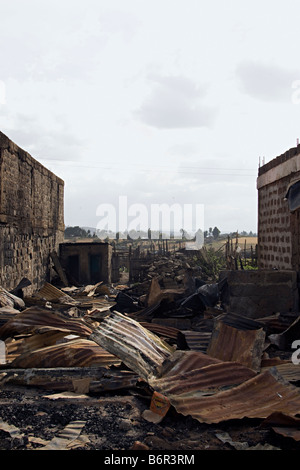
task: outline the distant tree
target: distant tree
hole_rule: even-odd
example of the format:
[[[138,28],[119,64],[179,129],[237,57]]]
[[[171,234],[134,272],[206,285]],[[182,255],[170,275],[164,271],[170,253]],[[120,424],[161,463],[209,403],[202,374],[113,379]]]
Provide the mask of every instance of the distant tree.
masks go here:
[[[220,230],[216,227],[215,226],[212,232],[213,236],[215,240],[218,239],[220,232]]]
[[[67,227],[65,230],[65,238],[72,238],[74,237],[79,238],[84,238],[88,237],[88,233],[85,230],[78,226],[73,226],[75,227]]]
[[[204,238],[207,238],[208,234],[208,233],[207,229],[205,232],[204,230]]]

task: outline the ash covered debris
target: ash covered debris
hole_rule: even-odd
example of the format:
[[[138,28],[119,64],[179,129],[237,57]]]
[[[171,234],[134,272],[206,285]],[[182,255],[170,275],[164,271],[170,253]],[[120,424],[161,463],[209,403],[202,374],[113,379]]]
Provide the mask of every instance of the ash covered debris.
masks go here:
[[[47,283],[30,296],[16,296],[3,289],[1,298],[4,310],[0,312],[0,340],[5,347],[5,361],[0,370],[0,416],[5,424],[0,439],[1,448],[42,449],[133,449],[224,449],[245,447],[251,449],[256,446],[267,448],[298,449],[297,425],[300,406],[300,374],[298,366],[291,362],[290,346],[298,333],[298,312],[278,312],[259,318],[251,318],[228,310],[228,284],[223,272],[219,281],[202,279],[186,260],[185,272],[179,286],[167,287],[152,269],[149,280],[121,285],[99,283],[79,286],[57,286]],[[36,418],[30,425],[24,409],[34,410]],[[286,416],[289,424],[288,431],[282,424],[281,415]],[[156,412],[163,401],[166,405],[164,414]],[[153,399],[162,396],[157,408],[153,407]],[[243,438],[239,439],[239,429],[243,429]],[[20,392],[22,399],[16,399]]]

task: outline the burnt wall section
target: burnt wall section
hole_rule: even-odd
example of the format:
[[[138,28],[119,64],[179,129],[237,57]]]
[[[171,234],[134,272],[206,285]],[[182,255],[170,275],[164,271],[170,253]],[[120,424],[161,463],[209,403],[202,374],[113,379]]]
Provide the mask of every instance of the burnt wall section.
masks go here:
[[[285,271],[267,270],[258,270],[256,271],[222,271],[220,275],[220,279],[227,278],[227,288],[224,294],[223,302],[227,305],[227,310],[250,318],[257,319],[277,313],[299,312],[299,298],[297,278],[297,272],[290,270]]]
[[[300,178],[300,147],[289,151],[273,160],[259,169],[259,175],[257,180],[258,198],[258,267],[261,269],[279,269],[283,270],[290,269],[300,271],[300,239],[299,216],[299,209],[293,212],[290,211],[288,202],[285,198],[289,186]]]
[[[27,277],[32,283],[25,293],[30,293],[41,287],[44,281],[49,281],[50,271],[50,261],[49,256],[51,251],[57,250],[64,237],[64,182],[34,159],[25,151],[12,142],[7,136],[0,132],[0,285],[9,290],[14,288],[23,277]]]
[[[94,242],[86,243],[82,242],[74,243],[61,243],[59,252],[60,256],[60,261],[69,281],[72,283],[84,285],[89,284],[95,284],[101,281],[110,284],[112,280],[112,247],[109,243],[101,242]]]

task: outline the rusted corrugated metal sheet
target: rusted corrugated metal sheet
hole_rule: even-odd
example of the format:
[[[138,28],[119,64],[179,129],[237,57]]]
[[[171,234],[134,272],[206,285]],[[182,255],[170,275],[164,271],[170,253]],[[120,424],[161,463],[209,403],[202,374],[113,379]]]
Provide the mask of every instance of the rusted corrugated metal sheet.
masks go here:
[[[241,329],[230,326],[222,320],[215,322],[210,343],[207,349],[207,353],[224,361],[237,361],[256,371],[260,371],[261,362],[265,341],[265,333],[263,329]]]
[[[19,355],[27,352],[31,352],[35,350],[55,344],[64,337],[67,333],[55,330],[51,330],[42,334],[34,334],[24,338],[18,339],[10,338],[5,341],[6,347],[6,362],[11,362]]]
[[[155,374],[157,369],[163,362],[167,358],[174,352],[173,348],[150,331],[144,328],[136,321],[117,312],[113,312],[107,316],[97,329],[93,333],[89,338],[107,350],[121,358],[126,365],[137,373],[143,378],[147,378],[151,374]]]
[[[228,312],[218,316],[216,319],[217,321],[221,321],[225,324],[229,326],[231,326],[240,330],[255,330],[263,328],[264,324],[261,322],[239,314],[237,314],[233,312]]]
[[[72,367],[88,367],[94,365],[94,366],[105,367],[113,365],[120,365],[121,362],[119,358],[106,351],[92,341],[84,339],[78,339],[66,343],[58,344],[35,350],[24,353],[15,358],[11,365],[14,368],[39,368]]]
[[[46,282],[42,288],[34,295],[39,298],[44,299],[50,302],[55,302],[72,305],[76,305],[79,303],[76,301],[70,296],[54,286]]]
[[[25,303],[22,299],[7,291],[2,287],[0,285],[0,307],[9,307],[16,308],[20,309],[25,307]]]
[[[74,334],[85,337],[90,335],[92,331],[83,320],[68,317],[58,312],[54,312],[44,308],[38,307],[30,307],[14,317],[3,325],[0,329],[0,339],[5,339],[9,337],[13,337],[18,334],[25,334],[36,331],[40,328],[45,327]]]
[[[286,380],[292,383],[300,381],[300,366],[291,362],[287,362],[285,363],[279,363],[275,365],[276,368],[280,375]],[[270,369],[270,367],[262,367],[262,371],[264,371]]]
[[[298,388],[282,382],[275,370],[260,373],[229,390],[219,392],[209,396],[198,396],[196,390],[191,393],[180,393],[180,386],[178,386],[179,393],[168,393],[167,398],[180,414],[189,415],[201,422],[209,423],[216,423],[227,420],[247,418],[265,418],[275,411],[283,412],[293,416],[298,415],[300,408],[300,392]]]
[[[254,370],[234,362],[225,362],[198,351],[180,351],[172,352],[160,344],[159,339],[135,322],[115,312],[104,321],[90,337],[106,349],[119,357],[133,370],[148,381],[151,386],[157,391],[164,394],[179,413],[191,416],[201,422],[214,423],[235,419],[250,418],[265,418],[275,411],[285,413],[291,416],[296,416],[300,409],[300,390],[283,379],[274,368],[258,374]]]
[[[145,328],[146,328],[156,334],[163,337],[175,340],[177,339],[178,334],[180,331],[179,329],[162,325],[153,323],[145,322],[138,322]]]
[[[235,386],[255,376],[256,375],[254,371],[238,363],[230,362],[225,362],[212,358],[201,352],[191,351],[176,351],[170,359],[166,360],[159,372],[159,376],[155,378],[150,378],[149,381],[152,387],[168,397],[177,396],[198,397],[204,395],[209,395],[224,389]]]
[[[296,441],[300,441],[300,419],[289,416],[282,413],[273,413],[265,420],[264,420],[261,426],[264,427],[272,426],[272,429],[278,434],[291,438]]]
[[[206,352],[212,336],[211,332],[192,331],[188,331],[184,330],[184,331],[179,332],[178,339],[178,345],[180,349],[188,349],[198,351]]]
[[[296,441],[300,441],[300,430],[296,429],[297,428],[285,427],[273,427],[272,429],[278,434],[279,434],[285,437],[291,438]]]
[[[6,323],[8,321],[13,318],[18,314],[20,313],[20,311],[15,309],[12,307],[3,307],[1,308],[0,309],[0,327]]]

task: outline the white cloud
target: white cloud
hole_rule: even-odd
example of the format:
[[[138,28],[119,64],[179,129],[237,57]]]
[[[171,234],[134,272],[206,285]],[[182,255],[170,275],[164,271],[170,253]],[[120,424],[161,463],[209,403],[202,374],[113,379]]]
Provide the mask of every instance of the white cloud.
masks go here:
[[[205,97],[206,87],[195,83],[190,78],[182,76],[149,76],[150,81],[155,83],[154,88],[148,97],[141,106],[134,114],[146,124],[158,128],[174,129],[179,128],[189,128],[208,127],[212,126],[216,115],[216,110],[212,107],[206,104],[204,100]]]
[[[143,2],[139,0],[63,0],[0,0],[1,17],[0,42],[0,83],[5,83],[5,103],[0,104],[0,130],[65,180],[66,224],[95,226],[96,206],[102,202],[117,203],[118,195],[127,194],[131,203],[205,203],[207,225],[217,225],[222,230],[256,230],[257,195],[255,185],[259,155],[272,159],[294,145],[299,134],[300,105],[292,101],[292,84],[300,78],[297,68],[298,47],[300,36],[298,25],[300,4],[293,0],[262,3],[256,0],[246,5],[236,0],[205,2],[197,0],[174,0]],[[251,176],[243,176],[247,168],[251,169]]]
[[[293,83],[300,75],[296,70],[287,70],[284,68],[275,64],[271,64],[254,61],[244,61],[237,66],[237,75],[240,81],[241,88],[243,92],[259,100],[272,103],[281,101],[287,103],[291,103],[292,87]]]

